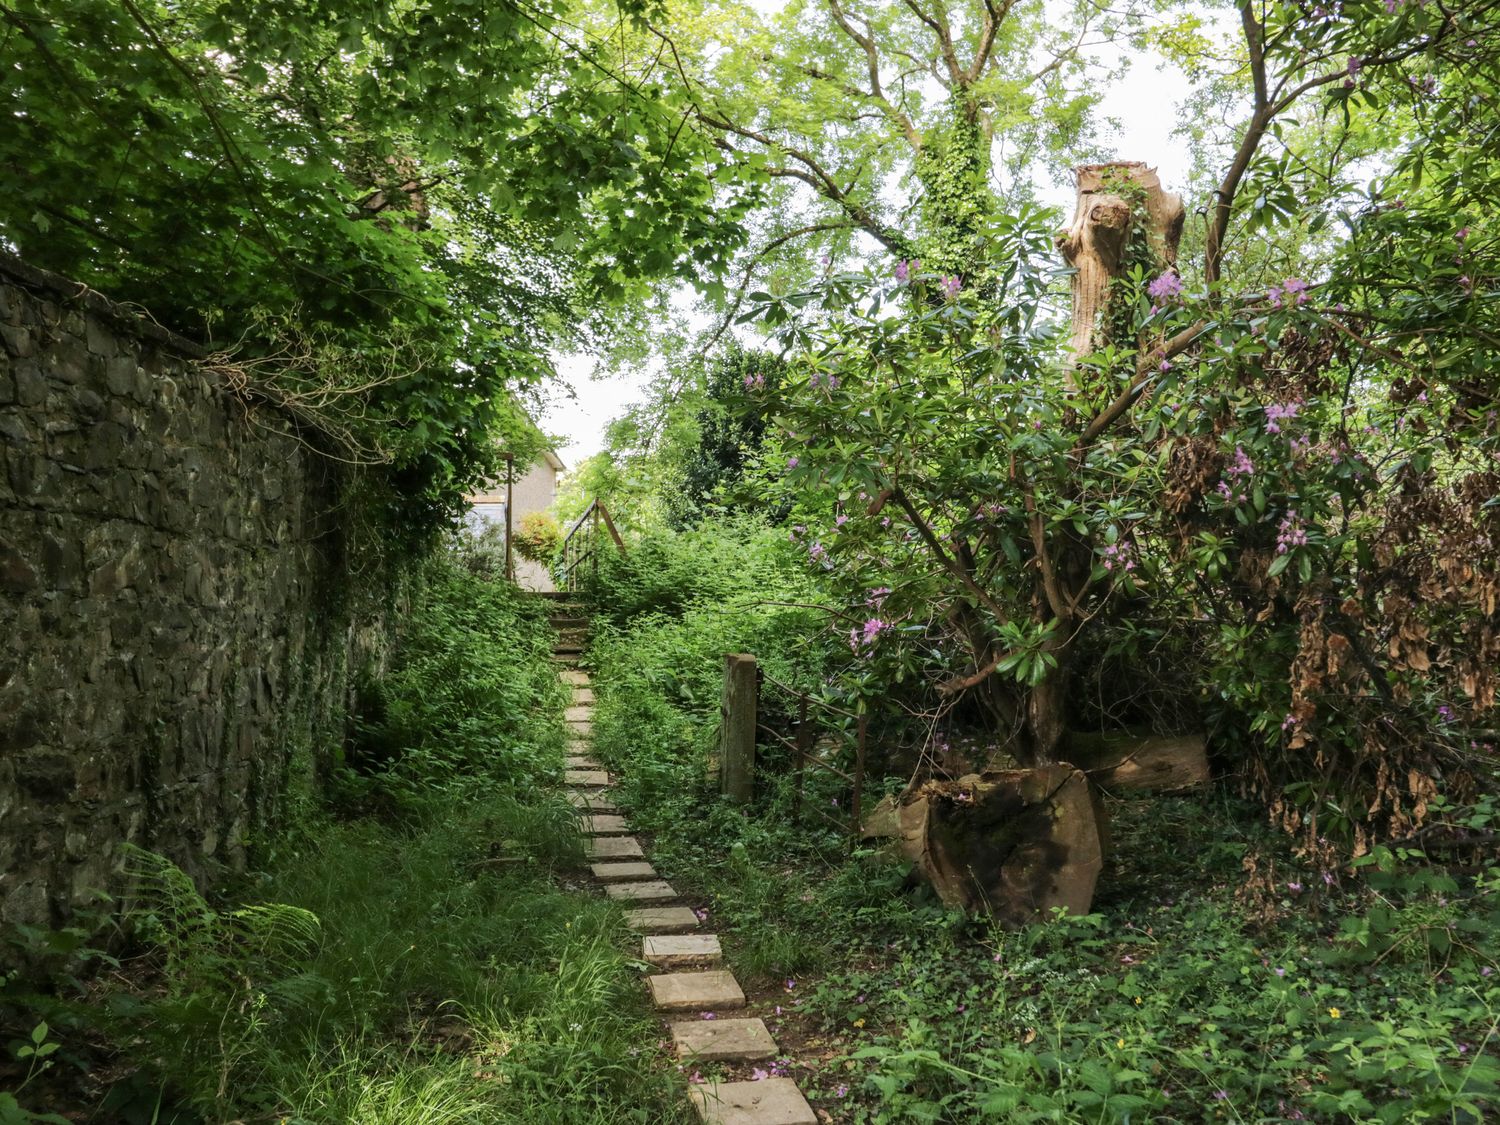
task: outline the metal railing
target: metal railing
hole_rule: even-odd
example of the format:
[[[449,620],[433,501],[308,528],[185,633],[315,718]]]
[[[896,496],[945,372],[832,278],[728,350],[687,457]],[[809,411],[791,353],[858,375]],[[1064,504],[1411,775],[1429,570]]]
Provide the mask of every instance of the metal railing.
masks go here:
[[[580,578],[586,569],[593,574],[597,574],[600,549],[600,527],[604,529],[619,551],[624,554],[626,548],[607,509],[598,499],[594,499],[567,532],[562,545],[557,573],[557,585],[560,590],[575,592],[579,589]]]

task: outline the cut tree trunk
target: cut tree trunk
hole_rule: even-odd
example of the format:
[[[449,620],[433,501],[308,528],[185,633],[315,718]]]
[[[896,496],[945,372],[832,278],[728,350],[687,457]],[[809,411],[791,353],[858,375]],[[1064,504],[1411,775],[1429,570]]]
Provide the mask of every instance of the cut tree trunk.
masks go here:
[[[1124,790],[1170,792],[1205,784],[1211,779],[1203,735],[1154,736],[1124,733],[1107,735],[1074,731],[1068,735],[1062,757],[1086,774],[1093,783],[1108,791]]]
[[[987,912],[1002,924],[1012,926],[1047,917],[1059,906],[1074,914],[1088,914],[1107,845],[1104,815],[1083,773],[1065,764],[1030,770],[988,771],[948,782],[929,781],[903,799],[897,808],[901,850],[946,904],[972,912]],[[892,826],[888,814],[884,819],[887,832]]]
[[[1072,311],[1070,345],[1075,358],[1089,354],[1110,341],[1103,339],[1102,315],[1108,305],[1110,282],[1123,272],[1132,225],[1143,221],[1153,255],[1162,269],[1174,267],[1185,214],[1181,197],[1163,189],[1155,170],[1138,161],[1079,166],[1077,170],[1077,202],[1072,226],[1058,238],[1058,247],[1075,271],[1072,280]]]

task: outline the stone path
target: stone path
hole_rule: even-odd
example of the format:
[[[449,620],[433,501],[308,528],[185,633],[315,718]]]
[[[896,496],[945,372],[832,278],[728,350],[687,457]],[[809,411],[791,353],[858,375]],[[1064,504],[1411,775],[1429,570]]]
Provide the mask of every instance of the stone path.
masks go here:
[[[723,955],[717,935],[697,932],[700,918],[646,860],[641,846],[608,794],[614,778],[590,755],[594,696],[587,673],[579,665],[585,621],[561,607],[553,619],[560,637],[556,652],[562,679],[572,687],[572,703],[566,715],[570,738],[564,778],[569,800],[577,812],[592,873],[608,896],[625,904],[627,925],[642,938],[641,960],[661,970],[647,977],[647,986],[656,1008],[669,1016],[691,1011],[696,1018],[668,1020],[675,1051],[685,1065],[700,1063],[745,1064],[773,1058],[780,1052],[767,1026],[759,1018],[718,1018],[746,1006],[745,994],[732,972],[722,966]],[[691,1101],[705,1125],[817,1125],[818,1120],[793,1079],[763,1078],[757,1081],[707,1081],[690,1087]]]

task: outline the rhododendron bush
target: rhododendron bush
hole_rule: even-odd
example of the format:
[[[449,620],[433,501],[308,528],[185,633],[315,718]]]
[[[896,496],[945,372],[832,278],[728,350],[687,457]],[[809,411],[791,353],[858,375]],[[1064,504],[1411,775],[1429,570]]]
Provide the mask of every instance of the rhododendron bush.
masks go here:
[[[1497,433],[1497,235],[1484,202],[1500,179],[1468,138],[1498,90],[1476,11],[1447,16],[1415,4],[1307,13],[1289,6],[1244,15],[1256,104],[1192,260],[1176,263],[1177,219],[1134,165],[1082,169],[1078,225],[1054,246],[1055,216],[1026,208],[988,221],[980,263],[959,277],[912,260],[825,275],[796,292],[757,295],[756,315],[795,361],[778,389],[745,386],[746,399],[773,412],[783,436],[766,470],[807,503],[790,533],[838,599],[852,692],[904,694],[934,719],[957,707],[985,718],[999,759],[1035,766],[1066,759],[1070,730],[1148,725],[1162,731],[1204,726],[1220,763],[1313,850],[1365,852],[1374,838],[1440,840],[1426,814],[1435,795],[1461,801],[1494,782],[1496,665],[1500,663],[1500,439]],[[1264,151],[1297,100],[1325,115],[1396,106],[1428,135],[1387,153],[1385,172],[1366,188],[1298,195],[1300,171]],[[1231,238],[1280,224],[1339,231],[1320,248],[1285,237],[1259,262]],[[1114,233],[1107,280],[1079,319],[1082,281],[1102,268],[1085,257]],[[1068,276],[1075,324],[1066,331]],[[1329,51],[1353,53],[1330,70]]]

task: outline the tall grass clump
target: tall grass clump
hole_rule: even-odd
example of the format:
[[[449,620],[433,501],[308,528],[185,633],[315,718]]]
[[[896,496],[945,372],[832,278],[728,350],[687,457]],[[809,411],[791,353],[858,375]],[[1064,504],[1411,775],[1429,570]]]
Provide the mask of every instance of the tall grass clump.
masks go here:
[[[261,862],[222,898],[208,899],[170,861],[145,851],[131,852],[124,956],[104,958],[50,996],[33,994],[25,1010],[0,994],[0,1016],[25,1031],[43,1013],[56,1049],[47,1079],[26,1090],[26,1113],[60,1110],[127,1125],[271,1120],[322,1125],[495,1125],[604,1125],[685,1121],[681,1077],[648,1049],[659,1034],[645,1007],[618,907],[561,885],[583,858],[574,813],[550,786],[561,771],[563,691],[552,663],[545,607],[469,564],[443,559],[429,566],[404,621],[392,665],[363,675],[355,731],[325,804],[305,807],[277,839],[261,841]]]

